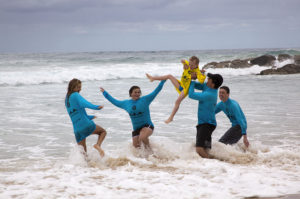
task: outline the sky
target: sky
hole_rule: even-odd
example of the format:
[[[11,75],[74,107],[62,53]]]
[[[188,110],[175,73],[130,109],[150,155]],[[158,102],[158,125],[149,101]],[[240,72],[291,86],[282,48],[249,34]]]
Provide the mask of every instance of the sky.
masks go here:
[[[144,51],[167,50],[194,50],[217,49],[262,48],[295,48],[300,47],[300,0],[0,0],[0,53],[58,52],[120,51]]]

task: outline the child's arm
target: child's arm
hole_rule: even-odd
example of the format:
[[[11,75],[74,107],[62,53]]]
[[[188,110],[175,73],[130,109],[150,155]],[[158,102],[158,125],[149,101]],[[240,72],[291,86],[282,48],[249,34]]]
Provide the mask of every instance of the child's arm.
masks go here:
[[[183,65],[183,69],[185,70],[189,69],[189,62],[186,60],[181,60],[181,62]]]
[[[198,68],[197,73],[197,78],[200,83],[203,84],[206,78],[206,76],[203,72],[202,74]]]

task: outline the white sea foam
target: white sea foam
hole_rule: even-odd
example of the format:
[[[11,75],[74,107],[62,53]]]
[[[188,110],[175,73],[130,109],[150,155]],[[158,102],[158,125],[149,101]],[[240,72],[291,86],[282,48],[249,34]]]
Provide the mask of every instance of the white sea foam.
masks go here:
[[[38,166],[33,169],[29,167],[23,171],[15,172],[13,176],[8,173],[1,176],[0,183],[6,187],[3,197],[10,198],[14,196],[18,198],[53,198],[60,197],[93,198],[97,196],[104,198],[127,198],[135,196],[143,198],[217,198],[238,198],[257,195],[264,196],[274,196],[289,193],[294,193],[298,191],[299,179],[300,156],[291,151],[272,148],[260,150],[262,146],[253,144],[253,148],[245,152],[238,146],[227,146],[217,143],[213,143],[214,153],[218,154],[217,160],[202,159],[195,154],[193,144],[186,143],[179,144],[167,139],[160,140],[153,138],[152,142],[154,152],[156,157],[151,156],[140,157],[144,152],[135,152],[129,149],[128,144],[121,144],[118,151],[108,151],[106,157],[101,159],[95,150],[88,148],[90,154],[86,162],[81,150],[73,148],[68,160],[61,160],[54,163],[40,162]]]
[[[213,134],[213,144],[211,152],[215,159],[202,159],[195,152],[195,143],[198,102],[187,98],[182,102],[173,122],[167,125],[163,122],[170,114],[178,95],[169,81],[165,84],[163,89],[151,104],[151,118],[155,126],[154,134],[149,138],[155,155],[151,155],[147,150],[137,150],[132,147],[131,133],[132,127],[127,113],[112,105],[99,92],[99,84],[118,100],[128,99],[128,90],[132,84],[139,85],[144,95],[153,91],[159,82],[149,82],[143,74],[147,72],[155,75],[172,74],[180,78],[182,66],[174,62],[170,63],[139,62],[90,64],[85,61],[78,63],[74,61],[63,64],[52,63],[38,67],[37,61],[29,61],[21,67],[16,67],[23,59],[19,59],[9,67],[0,67],[0,77],[1,85],[6,84],[10,86],[0,86],[0,125],[0,198],[135,198],[178,198],[231,199],[255,196],[277,196],[287,194],[299,193],[300,175],[300,138],[299,134],[300,112],[299,108],[300,88],[295,86],[299,80],[299,75],[265,76],[249,75],[258,73],[266,67],[253,66],[247,69],[209,69],[208,72],[219,73],[225,76],[223,83],[231,88],[231,97],[239,102],[246,116],[248,127],[247,132],[251,147],[245,151],[242,141],[233,146],[223,145],[217,141],[231,125],[228,119],[222,112],[217,115],[217,127]],[[87,110],[88,114],[97,116],[94,122],[107,130],[107,135],[103,145],[106,155],[103,159],[92,146],[97,140],[97,135],[92,135],[87,138],[87,158],[82,154],[82,150],[75,142],[72,124],[64,106],[64,99],[66,92],[66,82],[74,77],[84,80],[81,95],[94,104],[105,105],[101,111]],[[13,86],[21,84],[27,86]],[[111,82],[110,79],[119,79]],[[76,58],[73,54],[72,60]]]
[[[139,79],[146,78],[144,73],[149,73],[153,75],[162,75],[171,74],[179,78],[182,72],[182,68],[181,64],[151,63],[146,63],[142,64],[118,64],[95,66],[54,67],[31,68],[21,68],[15,71],[1,71],[0,76],[0,85],[30,85],[43,84],[64,83],[68,82],[72,78],[77,78],[83,81],[99,81],[104,80],[127,79]],[[207,72],[218,73],[228,76],[233,76],[248,75],[259,74],[261,71],[271,67],[265,67],[254,66],[244,69],[234,69],[230,68],[222,69],[207,69]]]

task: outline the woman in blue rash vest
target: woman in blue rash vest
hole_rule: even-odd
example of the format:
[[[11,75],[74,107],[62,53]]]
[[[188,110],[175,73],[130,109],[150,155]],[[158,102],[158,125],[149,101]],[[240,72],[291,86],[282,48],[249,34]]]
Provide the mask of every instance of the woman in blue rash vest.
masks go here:
[[[141,97],[141,89],[137,86],[132,86],[129,91],[129,95],[132,99],[121,101],[117,100],[110,95],[101,86],[100,89],[103,93],[104,97],[114,105],[125,110],[129,115],[132,123],[133,129],[132,136],[133,146],[137,148],[141,146],[142,142],[147,150],[148,149],[151,151],[149,140],[149,136],[151,136],[153,132],[154,126],[151,120],[149,107],[151,103],[163,87],[165,81],[164,79],[157,87],[153,92],[145,96]]]
[[[77,79],[72,79],[69,83],[68,90],[65,101],[65,105],[67,109],[69,115],[72,121],[74,132],[76,138],[77,144],[83,146],[85,153],[86,151],[86,139],[89,135],[94,134],[98,135],[98,139],[94,147],[99,152],[102,157],[104,156],[104,152],[101,147],[101,145],[106,135],[106,130],[96,124],[91,120],[97,117],[91,116],[86,114],[85,108],[91,108],[89,109],[99,110],[103,108],[103,106],[95,105],[92,104],[83,98],[79,93],[81,90],[81,81]]]

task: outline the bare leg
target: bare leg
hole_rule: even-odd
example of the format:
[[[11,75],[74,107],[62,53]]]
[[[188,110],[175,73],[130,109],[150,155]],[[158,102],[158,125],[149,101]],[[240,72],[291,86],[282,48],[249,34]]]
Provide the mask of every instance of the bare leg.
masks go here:
[[[171,114],[167,120],[164,122],[167,124],[173,121],[173,119],[178,110],[181,103],[184,98],[185,98],[184,91],[182,91],[176,101],[173,109]]]
[[[203,158],[210,158],[210,157],[206,151],[203,147],[196,147],[196,152]]]
[[[145,127],[141,129],[139,137],[139,141],[143,143],[146,149],[150,150],[152,153],[152,150],[150,146],[149,140],[149,136],[151,136],[153,132],[153,130],[151,128]]]
[[[176,88],[179,88],[180,85],[177,79],[173,76],[169,74],[170,75],[158,76],[152,76],[146,73],[147,78],[152,82],[152,81],[157,80],[165,80],[169,79]]]
[[[105,129],[104,129],[101,127],[97,125],[96,124],[96,128],[95,131],[91,134],[96,134],[98,135],[98,139],[96,144],[94,146],[95,149],[98,150],[99,153],[102,158],[105,154],[101,147],[101,145],[107,133],[106,133]]]
[[[140,146],[139,136],[134,136],[133,138],[132,136],[133,145],[135,148],[139,148]]]
[[[82,146],[86,154],[87,151],[86,144],[86,139],[84,139],[76,144],[78,144],[78,145]]]

